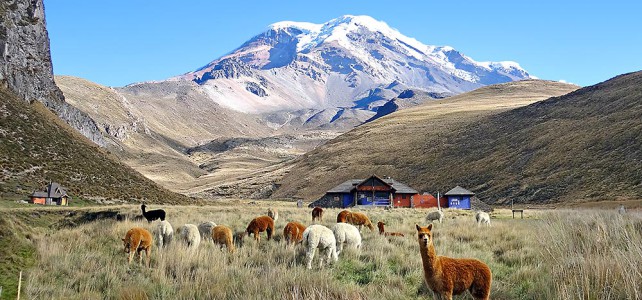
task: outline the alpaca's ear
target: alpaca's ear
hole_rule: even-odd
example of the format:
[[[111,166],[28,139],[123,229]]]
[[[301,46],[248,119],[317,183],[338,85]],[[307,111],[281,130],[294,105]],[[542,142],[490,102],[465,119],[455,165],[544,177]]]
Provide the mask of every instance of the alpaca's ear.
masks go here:
[[[432,230],[433,226],[433,223],[430,223],[427,227],[428,230]]]
[[[416,226],[417,231],[420,231],[421,228],[420,227],[417,223]]]

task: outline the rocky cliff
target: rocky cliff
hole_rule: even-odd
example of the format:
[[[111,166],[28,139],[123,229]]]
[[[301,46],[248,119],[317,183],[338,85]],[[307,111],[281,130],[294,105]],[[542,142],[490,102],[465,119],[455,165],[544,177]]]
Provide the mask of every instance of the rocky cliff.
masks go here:
[[[72,106],[66,103],[63,95],[59,88],[55,85],[51,60],[48,34],[45,21],[44,6],[42,0],[2,0],[0,4],[0,15],[3,19],[0,23],[0,85],[6,87],[28,102],[39,101],[65,121],[95,143],[104,146],[105,142],[94,121],[88,116]]]

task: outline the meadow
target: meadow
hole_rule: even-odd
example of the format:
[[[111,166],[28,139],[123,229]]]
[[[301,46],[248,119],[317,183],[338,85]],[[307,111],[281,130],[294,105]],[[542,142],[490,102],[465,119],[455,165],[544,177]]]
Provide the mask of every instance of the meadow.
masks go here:
[[[252,218],[265,214],[269,205],[279,210],[274,239],[268,242],[264,232],[260,244],[246,236],[243,246],[231,254],[208,242],[202,242],[198,249],[192,250],[177,242],[164,249],[153,248],[151,269],[135,263],[128,265],[121,241],[128,229],[139,226],[152,230],[156,223],[102,220],[43,234],[36,239],[37,263],[28,271],[22,292],[30,299],[427,299],[433,296],[425,285],[414,224],[424,224],[425,209],[363,209],[373,222],[386,221],[386,230],[402,232],[406,237],[386,237],[362,228],[363,245],[360,252],[347,247],[333,266],[319,268],[316,255],[312,270],[306,270],[302,246],[287,248],[282,238],[282,229],[289,220],[311,225],[311,208],[299,208],[291,202],[262,202],[234,201],[225,206],[164,206],[174,230],[183,224],[210,221],[243,231]],[[434,224],[436,254],[457,257],[474,257],[486,262],[493,272],[491,299],[640,299],[642,295],[642,278],[639,267],[642,263],[642,213],[631,211],[621,216],[614,210],[526,210],[524,219],[512,219],[509,210],[496,210],[491,215],[492,227],[476,227],[472,211],[446,210],[446,221]],[[335,223],[339,209],[325,209],[323,224],[329,227]],[[138,206],[121,206],[119,210],[137,215]],[[455,299],[472,299],[466,294]]]

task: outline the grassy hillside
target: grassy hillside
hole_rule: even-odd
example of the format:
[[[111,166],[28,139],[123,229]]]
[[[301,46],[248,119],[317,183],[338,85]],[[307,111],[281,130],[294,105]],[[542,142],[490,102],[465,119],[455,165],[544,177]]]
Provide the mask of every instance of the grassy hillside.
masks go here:
[[[2,171],[2,179],[0,183],[0,199],[24,199],[36,189],[41,189],[48,181],[56,181],[68,188],[68,193],[73,197],[116,199],[125,200],[144,200],[154,202],[184,203],[190,199],[164,189],[118,161],[61,121],[40,103],[28,104],[20,100],[13,93],[0,86],[0,136],[2,140],[0,147],[0,167]]]
[[[291,172],[282,180],[280,189],[275,193],[274,197],[302,196],[308,199],[314,199],[322,195],[325,191],[350,178],[363,178],[373,174],[384,176],[391,176],[421,191],[435,192],[439,191],[444,192],[458,184],[479,193],[481,184],[493,185],[485,178],[478,179],[469,176],[469,172],[479,172],[490,176],[494,174],[485,166],[475,166],[476,170],[467,165],[470,161],[460,158],[459,154],[476,153],[476,147],[491,147],[497,143],[485,141],[489,145],[471,145],[461,146],[457,144],[466,139],[473,129],[489,121],[488,116],[511,109],[524,106],[555,96],[559,96],[575,90],[577,86],[548,81],[530,80],[484,87],[468,93],[445,99],[431,101],[420,106],[397,112],[359,127],[306,154],[291,168]],[[481,192],[480,195],[484,201],[488,195]],[[484,131],[477,131],[474,135],[484,135]],[[479,140],[479,136],[471,136],[475,140]]]
[[[642,71],[619,76],[603,83],[581,89],[567,95],[490,117],[478,124],[466,126],[462,134],[449,136],[452,146],[439,148],[439,163],[432,166],[443,171],[450,165],[459,166],[429,179],[444,184],[462,182],[472,188],[487,200],[507,202],[510,198],[520,202],[541,202],[555,200],[593,200],[642,199]]]

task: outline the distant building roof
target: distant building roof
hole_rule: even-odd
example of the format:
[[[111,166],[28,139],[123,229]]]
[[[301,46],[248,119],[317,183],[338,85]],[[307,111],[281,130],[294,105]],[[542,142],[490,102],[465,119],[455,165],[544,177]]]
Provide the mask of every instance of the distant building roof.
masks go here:
[[[373,177],[379,178],[387,184],[391,185],[393,189],[394,189],[396,193],[413,194],[417,194],[418,192],[410,187],[391,178],[382,178],[373,175],[373,176],[367,179],[354,179],[348,180],[329,190],[327,193],[350,193],[356,186]]]
[[[36,191],[30,196],[37,198],[46,198],[48,195],[48,193],[43,191]]]
[[[476,194],[459,186],[456,186],[456,187],[445,193],[444,195],[448,196],[465,195],[474,195]]]
[[[31,195],[32,197],[45,198],[61,198],[67,196],[67,193],[65,188],[64,188],[59,184],[55,182],[53,182],[49,184],[44,188],[44,191],[36,191]]]

